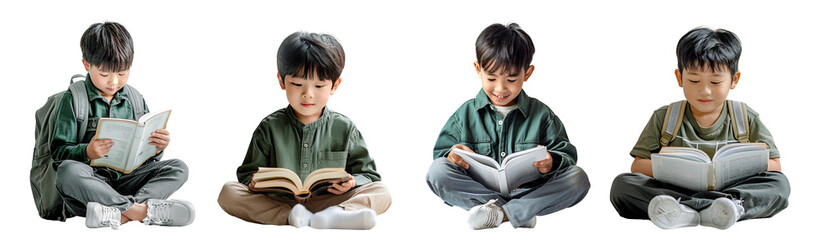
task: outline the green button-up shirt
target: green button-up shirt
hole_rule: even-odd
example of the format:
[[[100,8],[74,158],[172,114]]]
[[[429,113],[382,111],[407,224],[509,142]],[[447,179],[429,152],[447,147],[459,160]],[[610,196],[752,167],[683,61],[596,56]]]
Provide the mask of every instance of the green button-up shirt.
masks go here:
[[[360,133],[350,119],[339,113],[332,111],[325,107],[320,118],[312,123],[305,125],[294,116],[292,107],[288,106],[273,113],[264,118],[254,132],[243,163],[237,170],[238,180],[245,185],[249,184],[253,174],[257,172],[258,167],[278,167],[293,170],[303,181],[312,171],[322,168],[343,168],[355,178],[356,187],[382,179],[376,171],[375,163],[369,154],[365,143]]]
[[[78,132],[78,127],[74,113],[73,98],[70,91],[66,91],[60,101],[57,110],[55,122],[56,126],[50,144],[50,148],[52,159],[57,162],[68,160],[74,160],[89,164],[90,160],[86,156],[86,147],[95,134],[96,124],[100,118],[109,118],[134,119],[133,113],[133,109],[130,103],[128,95],[124,88],[117,91],[110,103],[101,95],[90,79],[89,73],[85,81],[89,104],[89,108],[87,130],[82,133]],[[78,134],[84,134],[83,142],[77,142],[77,138]],[[153,157],[151,161],[159,160],[162,153]],[[121,174],[114,170],[113,177],[118,178]],[[144,113],[149,112],[144,100]]]
[[[535,98],[530,98],[523,90],[517,97],[517,105],[503,119],[496,109],[490,102],[484,91],[480,90],[476,97],[464,103],[449,119],[439,134],[433,153],[435,159],[441,157],[447,157],[451,148],[457,144],[465,145],[477,153],[491,157],[500,163],[503,158],[510,154],[542,145],[546,147],[553,159],[553,167],[552,171],[542,176],[549,176],[558,169],[576,164],[577,150],[569,141],[563,125],[559,119],[546,105]]]

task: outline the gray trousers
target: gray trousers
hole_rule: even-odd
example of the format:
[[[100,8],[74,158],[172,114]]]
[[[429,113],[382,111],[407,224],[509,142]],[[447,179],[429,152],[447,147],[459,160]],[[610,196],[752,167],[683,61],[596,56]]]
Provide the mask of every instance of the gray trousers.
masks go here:
[[[789,180],[781,172],[763,172],[755,176],[750,177],[726,189],[718,191],[692,191],[658,181],[648,176],[638,173],[625,173],[617,176],[613,181],[610,197],[612,204],[621,217],[632,219],[648,219],[647,208],[651,199],[658,195],[669,195],[677,199],[683,204],[700,211],[710,206],[714,199],[724,197],[742,200],[745,213],[739,220],[771,217],[787,207],[790,190]]]
[[[91,202],[97,202],[103,205],[117,207],[121,212],[125,212],[135,203],[143,203],[149,199],[166,199],[177,190],[186,182],[188,175],[188,168],[183,161],[175,159],[158,161],[144,164],[128,174],[123,175],[115,180],[96,173],[95,168],[81,162],[70,160],[63,161],[59,166],[56,173],[56,186],[65,203],[74,215],[81,216],[86,216],[86,203]]]
[[[534,181],[512,191],[509,196],[503,196],[498,192],[488,189],[483,185],[473,179],[467,174],[465,169],[449,162],[444,156],[433,161],[425,179],[431,190],[447,204],[456,206],[467,210],[473,207],[487,202],[493,199],[497,199],[497,203],[502,206],[511,224],[515,227],[519,227],[535,216],[543,216],[573,206],[584,198],[590,187],[590,183],[586,174],[581,168],[573,165],[559,170],[550,178],[541,182]]]

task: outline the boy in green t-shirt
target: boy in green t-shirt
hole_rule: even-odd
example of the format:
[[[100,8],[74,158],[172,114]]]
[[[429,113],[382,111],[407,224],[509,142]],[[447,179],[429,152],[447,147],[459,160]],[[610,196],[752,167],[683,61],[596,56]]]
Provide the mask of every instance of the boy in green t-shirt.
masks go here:
[[[376,215],[384,213],[391,204],[390,193],[384,185],[359,131],[350,119],[325,107],[330,95],[334,94],[341,82],[340,75],[344,66],[345,56],[341,44],[332,35],[301,32],[290,34],[281,44],[277,54],[278,80],[288,99],[289,105],[265,117],[254,131],[250,145],[242,164],[237,170],[238,182],[229,182],[224,185],[218,197],[218,203],[225,212],[240,219],[263,224],[305,226],[322,229],[370,229],[375,226]],[[317,194],[299,202],[290,194],[278,194],[255,191],[253,176],[260,167],[287,168],[303,179],[313,171],[323,168],[342,168],[352,176],[334,184],[322,194]]]
[[[505,26],[501,24],[493,24],[483,30],[476,41],[477,60],[473,63],[482,85],[476,97],[465,102],[448,120],[439,134],[433,153],[435,158],[428,171],[426,180],[431,190],[448,204],[469,210],[468,222],[473,229],[497,228],[503,221],[508,221],[516,228],[520,227],[531,228],[536,225],[536,216],[547,215],[572,206],[581,201],[588,192],[590,185],[587,175],[580,167],[576,166],[577,156],[576,148],[569,142],[564,126],[558,117],[542,102],[527,95],[522,88],[534,70],[534,66],[530,65],[535,49],[532,39],[515,22]],[[458,155],[453,153],[454,148],[489,156],[499,162],[510,154],[542,145],[547,149],[546,157],[531,165],[541,174],[539,178],[524,184],[506,194],[485,187],[466,172],[471,166]]]
[[[787,207],[790,190],[788,179],[781,173],[780,156],[770,133],[760,120],[758,114],[749,107],[745,107],[747,121],[729,116],[726,98],[730,90],[735,88],[741,76],[737,66],[741,51],[740,41],[734,33],[723,29],[695,28],[681,38],[677,46],[678,68],[675,73],[679,86],[683,88],[686,100],[683,120],[671,138],[662,138],[664,126],[670,126],[665,121],[668,106],[660,108],[655,111],[630,154],[635,159],[631,166],[631,173],[621,174],[614,179],[611,191],[611,203],[622,217],[634,219],[649,219],[656,225],[664,229],[701,225],[724,229],[728,228],[739,220],[770,217]],[[653,177],[651,154],[659,152],[662,146],[689,147],[701,149],[712,156],[715,151],[724,145],[739,142],[756,142],[765,143],[770,151],[767,170],[724,189],[713,191],[692,191],[657,181]],[[747,122],[748,127],[740,126],[738,131],[738,123]],[[671,112],[676,115],[677,109]]]

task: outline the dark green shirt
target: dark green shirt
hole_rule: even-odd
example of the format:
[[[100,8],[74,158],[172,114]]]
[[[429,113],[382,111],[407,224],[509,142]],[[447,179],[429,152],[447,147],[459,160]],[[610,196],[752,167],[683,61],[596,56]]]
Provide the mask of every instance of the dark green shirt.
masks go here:
[[[530,98],[523,90],[517,97],[517,105],[503,119],[481,89],[476,97],[464,103],[448,120],[439,135],[433,151],[434,158],[446,157],[453,146],[459,144],[465,145],[477,153],[491,157],[500,162],[505,157],[510,154],[542,145],[546,147],[553,159],[553,169],[546,176],[561,168],[576,164],[577,153],[575,148],[569,141],[563,125],[559,119],[546,105],[535,98]]]
[[[365,143],[360,133],[350,119],[339,113],[332,111],[325,107],[320,118],[312,123],[305,125],[294,116],[292,107],[288,106],[273,113],[264,118],[254,132],[243,163],[237,170],[238,181],[244,184],[249,184],[253,174],[257,172],[258,167],[273,167],[286,168],[295,172],[302,181],[313,171],[322,168],[343,168],[355,178],[357,187],[372,182],[381,180],[380,174],[376,172],[375,162],[369,154]]]
[[[723,111],[719,118],[709,127],[701,127],[693,116],[688,105],[685,110],[681,127],[674,141],[670,143],[670,146],[677,147],[692,147],[705,151],[709,156],[713,156],[717,149],[730,143],[737,143],[739,142],[735,136],[727,110],[727,106],[723,106]],[[660,143],[661,131],[666,113],[667,106],[655,110],[630,154],[633,158],[638,157],[645,159],[650,159],[652,153],[658,153],[661,147]],[[749,141],[766,143],[770,152],[769,158],[779,158],[780,155],[770,132],[761,121],[758,114],[751,107],[746,106],[749,126]]]
[[[66,91],[60,101],[56,111],[55,128],[50,144],[50,148],[52,159],[58,162],[66,160],[74,160],[89,164],[90,160],[86,157],[86,147],[95,134],[96,127],[94,123],[97,123],[99,118],[112,118],[131,119],[135,120],[133,114],[133,106],[131,106],[127,92],[123,88],[116,92],[110,103],[101,95],[90,79],[89,73],[85,81],[89,103],[88,124],[87,130],[83,133],[79,133],[74,111],[73,98],[70,91]],[[83,142],[77,142],[77,138],[78,134],[83,134]],[[152,161],[160,159],[162,153],[153,157]],[[114,177],[117,178],[122,174],[114,170]],[[149,112],[144,102],[144,113]]]

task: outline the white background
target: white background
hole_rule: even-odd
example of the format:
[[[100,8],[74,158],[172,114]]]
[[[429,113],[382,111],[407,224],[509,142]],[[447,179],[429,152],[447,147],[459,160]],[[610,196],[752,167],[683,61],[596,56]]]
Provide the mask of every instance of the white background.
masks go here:
[[[707,1],[688,3],[654,2],[632,3],[600,1],[581,3],[554,3],[519,1],[363,2],[316,2],[310,1],[222,4],[200,2],[144,1],[140,3],[91,2],[3,3],[0,12],[0,67],[4,76],[0,92],[3,164],[0,226],[5,236],[78,239],[153,238],[176,239],[192,238],[235,239],[309,237],[341,237],[369,239],[456,237],[581,239],[590,237],[639,238],[789,238],[817,233],[835,234],[836,200],[834,139],[837,43],[835,5],[802,1],[741,3]],[[741,82],[728,98],[748,102],[770,129],[782,155],[783,170],[792,183],[790,207],[773,218],[743,221],[724,231],[702,227],[662,231],[649,222],[619,218],[608,199],[611,180],[618,174],[630,170],[630,151],[654,109],[684,97],[674,78],[676,42],[686,31],[701,25],[732,30],[742,39]],[[33,144],[34,113],[50,95],[66,88],[69,76],[83,72],[78,38],[90,24],[107,20],[123,23],[133,36],[136,52],[129,83],[142,91],[151,110],[174,109],[169,124],[173,139],[164,158],[182,158],[190,167],[189,181],[171,197],[190,201],[198,208],[195,223],[183,228],[146,227],[134,221],[117,231],[85,228],[84,218],[76,217],[64,223],[39,219],[27,181]],[[393,205],[372,231],[344,231],[251,224],[225,214],[215,202],[222,183],[235,180],[235,169],[240,165],[254,128],[263,117],[288,104],[276,78],[276,50],[283,38],[297,30],[334,34],[343,43],[347,56],[342,85],[328,105],[353,119],[360,129],[393,196]],[[536,42],[535,71],[523,89],[548,105],[561,119],[579,153],[579,165],[588,172],[592,185],[587,197],[577,206],[538,219],[537,228],[515,230],[507,223],[494,230],[472,231],[466,227],[467,211],[447,206],[429,190],[424,180],[438,131],[457,107],[477,93],[481,86],[473,68],[475,38],[489,24],[518,22]]]

